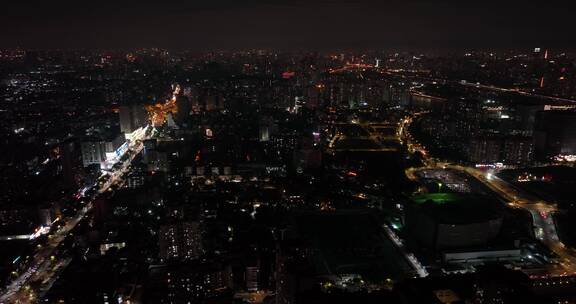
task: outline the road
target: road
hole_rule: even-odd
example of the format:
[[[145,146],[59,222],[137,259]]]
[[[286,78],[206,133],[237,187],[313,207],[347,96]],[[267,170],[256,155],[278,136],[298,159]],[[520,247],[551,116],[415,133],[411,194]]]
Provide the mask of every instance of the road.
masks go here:
[[[515,88],[509,89],[511,88],[506,88],[498,87],[491,85],[485,85],[476,83],[464,82],[457,82],[464,86],[479,88],[489,90],[503,92],[516,93],[525,96],[552,100],[557,102],[576,103],[576,100],[559,97],[539,94],[534,93],[525,91]]]
[[[503,180],[491,172],[486,172],[470,167],[453,164],[446,162],[439,162],[431,158],[423,146],[413,142],[412,138],[408,132],[408,127],[413,118],[407,117],[401,124],[398,134],[401,140],[405,141],[411,153],[412,152],[419,151],[423,155],[424,167],[418,168],[408,168],[405,172],[407,177],[412,180],[416,180],[415,171],[422,169],[450,169],[466,173],[475,178],[501,197],[512,208],[521,208],[527,210],[532,216],[535,237],[539,240],[558,256],[557,260],[559,264],[550,264],[546,269],[544,274],[537,276],[546,277],[571,276],[576,274],[576,250],[567,247],[560,241],[553,218],[553,214],[557,211],[557,205],[543,200],[517,188]]]
[[[384,230],[388,237],[393,243],[415,272],[418,277],[425,277],[429,275],[429,274],[423,265],[418,260],[415,255],[407,251],[406,247],[404,246],[403,242],[396,234],[386,223],[382,226]]]
[[[46,292],[58,276],[69,262],[64,261],[60,261],[55,257],[55,253],[58,246],[74,228],[77,224],[83,220],[93,207],[92,201],[89,201],[75,216],[66,220],[64,226],[47,239],[46,243],[41,246],[34,256],[27,269],[19,274],[2,292],[0,296],[0,304],[17,303],[34,303],[38,301],[38,296]],[[113,172],[107,182],[101,186],[98,192],[103,193],[112,189],[111,187],[116,184],[122,182],[122,178],[127,172],[131,163],[134,159],[142,150],[146,132],[142,132],[142,137],[138,138],[131,142],[130,149],[133,151],[127,159],[122,163],[121,167]],[[35,288],[32,287],[34,282],[40,282],[40,286]]]
[[[467,173],[474,177],[502,197],[511,207],[524,209],[530,212],[532,216],[535,236],[552,251],[558,256],[559,265],[550,265],[547,270],[549,276],[553,276],[576,275],[576,252],[572,249],[567,247],[560,241],[553,218],[553,213],[557,212],[557,208],[555,204],[542,200],[527,193],[511,185],[493,174],[483,172],[474,168],[445,164],[439,164],[443,167]]]
[[[337,131],[330,141],[328,146],[328,150],[332,152],[396,152],[399,150],[395,147],[388,147],[384,145],[382,141],[374,132],[370,126],[370,124],[362,123],[350,123],[357,125],[367,132],[367,136],[346,136],[343,132]],[[360,139],[369,141],[373,143],[375,147],[360,148],[356,147],[342,148],[337,148],[338,142],[349,138],[354,139]],[[345,123],[343,124],[335,124],[338,125],[346,125]]]

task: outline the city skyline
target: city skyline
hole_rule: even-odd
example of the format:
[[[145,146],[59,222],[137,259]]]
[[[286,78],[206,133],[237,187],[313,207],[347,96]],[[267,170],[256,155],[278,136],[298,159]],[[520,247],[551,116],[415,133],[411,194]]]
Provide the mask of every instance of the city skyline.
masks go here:
[[[167,304],[384,304],[494,304],[576,304],[576,39],[572,35],[572,10],[563,2],[419,0],[225,0],[48,2],[22,1],[3,4],[0,20],[0,304],[72,303]]]

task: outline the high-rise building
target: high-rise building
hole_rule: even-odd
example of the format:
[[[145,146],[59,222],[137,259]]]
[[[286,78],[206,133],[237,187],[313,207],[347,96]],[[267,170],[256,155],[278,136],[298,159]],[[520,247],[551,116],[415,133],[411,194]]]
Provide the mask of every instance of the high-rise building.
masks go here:
[[[202,235],[200,223],[198,222],[181,222],[177,223],[164,225],[160,226],[159,239],[160,258],[164,260],[194,260],[199,258],[203,253]]]
[[[510,137],[504,139],[502,151],[502,161],[507,164],[525,164],[530,163],[533,159],[534,155],[534,145],[533,138],[529,137]]]
[[[316,108],[320,106],[321,98],[321,91],[324,87],[321,85],[317,85],[315,86],[309,87],[306,92],[307,93],[306,100],[306,107],[312,109]]]
[[[140,171],[137,171],[130,173],[127,177],[128,188],[135,189],[141,187],[144,185],[145,177],[144,172]]]
[[[407,106],[410,102],[410,93],[408,87],[403,84],[391,84],[383,88],[383,102],[388,105],[401,106]]]
[[[262,118],[259,125],[259,139],[261,142],[265,142],[269,141],[271,137],[277,130],[277,126],[274,120],[271,116],[267,116]]]
[[[132,105],[128,106],[121,106],[119,109],[120,127],[122,133],[127,134],[131,133],[141,127],[145,126],[148,121],[148,116],[146,111],[144,107],[139,105]]]
[[[98,164],[98,165],[106,159],[105,153],[106,153],[105,148],[100,141],[86,141],[81,143],[82,159],[84,167],[86,167],[94,164]]]
[[[76,142],[72,141],[65,141],[60,144],[58,148],[58,152],[60,159],[62,170],[62,175],[65,182],[68,186],[77,186],[80,179],[79,173],[81,172],[80,168],[82,167],[82,156],[79,147]]]
[[[576,155],[576,111],[572,110],[550,110],[538,112],[536,116],[536,124],[534,133],[536,154],[539,159],[560,155]]]
[[[259,290],[259,286],[260,268],[257,266],[249,266],[247,267],[246,268],[245,277],[246,285],[246,289],[251,292],[255,292]]]
[[[195,261],[190,262],[176,263],[155,267],[151,272],[148,288],[146,288],[146,300],[152,303],[206,303],[203,301],[210,301],[207,303],[220,303],[217,298],[223,296],[229,296],[233,286],[233,275],[231,267],[225,264]]]
[[[98,164],[102,165],[104,163],[116,159],[124,153],[126,146],[124,136],[110,136],[106,138],[101,138],[95,137],[84,140],[81,144],[82,160],[84,167],[91,165]]]
[[[474,163],[481,164],[494,163],[500,161],[501,147],[501,139],[494,137],[478,137],[470,140],[467,151],[469,161]]]
[[[499,162],[514,165],[525,165],[529,163],[533,160],[534,154],[533,156],[534,145],[532,137],[514,136],[485,136],[471,139],[468,144],[466,151],[468,160],[471,162],[478,164],[486,164]]]

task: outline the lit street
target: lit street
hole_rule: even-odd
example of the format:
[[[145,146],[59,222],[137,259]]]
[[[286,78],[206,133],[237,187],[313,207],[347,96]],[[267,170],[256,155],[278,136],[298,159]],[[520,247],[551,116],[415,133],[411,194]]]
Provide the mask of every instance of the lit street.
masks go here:
[[[66,266],[71,260],[59,261],[55,261],[54,253],[59,245],[69,234],[71,230],[89,214],[93,206],[92,201],[88,201],[80,210],[75,217],[67,219],[63,227],[54,234],[49,236],[47,240],[35,254],[27,270],[19,274],[2,292],[0,299],[0,303],[34,303],[42,295],[43,291],[47,291],[58,275]],[[134,140],[131,144],[129,151],[133,151],[120,167],[112,172],[108,181],[98,189],[98,193],[104,193],[110,190],[112,186],[121,183],[123,177],[128,173],[129,167],[134,158],[142,151],[143,147],[142,141],[146,132],[141,132],[141,137]],[[37,291],[31,287],[33,282],[40,282],[40,286]]]
[[[571,3],[487,1],[262,0],[258,1],[201,0],[169,3],[158,1],[73,2],[65,1],[4,1],[0,15],[0,289],[0,304],[157,304],[421,304],[436,303],[511,304],[576,304],[576,54]]]
[[[484,172],[475,168],[452,164],[447,162],[436,161],[429,157],[424,147],[418,144],[413,142],[411,136],[406,131],[407,126],[411,123],[412,118],[406,118],[403,122],[399,129],[399,133],[402,139],[407,141],[407,146],[411,152],[418,151],[424,156],[425,167],[419,168],[408,168],[405,172],[407,177],[412,180],[417,180],[415,174],[418,170],[431,169],[438,169],[442,170],[449,169],[458,171],[469,175],[475,178],[497,194],[513,208],[521,208],[527,210],[532,215],[534,234],[537,238],[558,256],[558,264],[553,264],[548,266],[544,277],[549,277],[572,275],[576,275],[576,251],[565,246],[559,239],[553,217],[553,213],[557,211],[555,205],[537,198],[532,195],[527,194],[504,181],[491,172]]]

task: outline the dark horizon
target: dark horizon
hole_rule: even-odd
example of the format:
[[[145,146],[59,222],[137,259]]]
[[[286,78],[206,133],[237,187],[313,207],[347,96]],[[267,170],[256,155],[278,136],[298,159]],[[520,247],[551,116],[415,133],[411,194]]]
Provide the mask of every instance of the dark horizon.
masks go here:
[[[569,36],[571,11],[566,3],[542,6],[514,1],[503,3],[489,2],[477,3],[414,1],[409,2],[358,0],[340,1],[336,0],[302,1],[245,1],[241,3],[226,0],[160,3],[128,1],[118,4],[95,2],[81,6],[71,1],[43,3],[22,2],[6,4],[0,19],[0,47],[17,47],[42,49],[115,48],[157,47],[171,49],[189,49],[194,50],[263,48],[286,49],[309,49],[318,50],[368,48],[375,49],[440,49],[444,50],[477,48],[484,49],[511,49],[541,47],[572,49],[576,48],[576,38]]]

